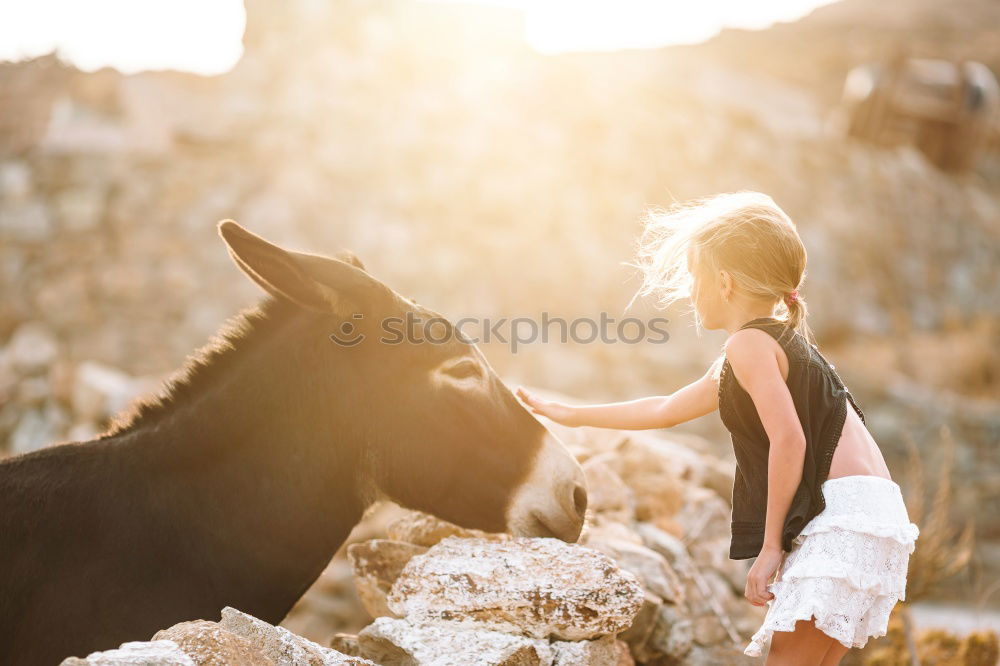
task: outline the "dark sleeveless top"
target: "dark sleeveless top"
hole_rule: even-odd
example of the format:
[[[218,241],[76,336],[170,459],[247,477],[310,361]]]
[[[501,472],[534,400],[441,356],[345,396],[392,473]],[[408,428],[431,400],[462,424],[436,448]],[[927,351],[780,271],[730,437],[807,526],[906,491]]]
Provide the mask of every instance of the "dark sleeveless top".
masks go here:
[[[763,317],[746,322],[740,329],[752,327],[766,331],[781,345],[787,357],[789,368],[786,383],[789,389],[805,435],[806,443],[802,480],[795,493],[783,525],[782,546],[784,551],[792,550],[792,541],[807,523],[826,507],[821,488],[828,475],[833,455],[846,421],[848,401],[864,423],[864,415],[834,369],[806,338],[780,320],[772,317]],[[769,439],[750,396],[739,384],[727,360],[723,360],[718,389],[720,417],[731,434],[737,464],[732,499],[730,559],[746,559],[758,556],[763,544],[767,504]]]

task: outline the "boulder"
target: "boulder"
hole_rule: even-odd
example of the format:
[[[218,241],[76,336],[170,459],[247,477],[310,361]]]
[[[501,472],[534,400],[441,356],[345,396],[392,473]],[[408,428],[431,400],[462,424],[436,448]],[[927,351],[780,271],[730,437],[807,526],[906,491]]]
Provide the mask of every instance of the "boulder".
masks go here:
[[[655,594],[665,601],[671,603],[683,603],[685,598],[684,588],[679,577],[660,554],[645,546],[625,541],[588,538],[585,545],[605,553],[615,561],[621,568],[634,574],[642,584],[645,589]]]
[[[555,641],[551,642],[552,654],[552,666],[615,666],[621,662],[621,650],[616,639],[612,636],[605,636],[597,639],[585,641]],[[624,650],[627,654],[627,645]]]
[[[52,239],[56,231],[52,216],[47,206],[41,201],[28,200],[22,203],[5,204],[0,207],[0,235],[15,242],[32,243],[43,243]]]
[[[613,666],[635,666],[635,661],[630,651],[628,644],[621,640],[615,640],[616,660],[613,664]]]
[[[633,492],[636,498],[635,519],[654,523],[666,531],[680,535],[678,527],[674,519],[682,507],[682,488],[684,484],[678,470],[678,463],[671,454],[663,440],[632,435],[621,445],[613,458],[615,470]]]
[[[490,533],[463,528],[429,514],[417,511],[410,511],[391,522],[387,527],[387,535],[390,540],[408,542],[416,545],[430,547],[450,536],[474,537],[492,540],[507,540],[512,536],[504,533]]]
[[[196,666],[195,662],[172,640],[159,640],[150,642],[143,642],[139,641],[123,643],[119,648],[89,654],[86,658],[70,657],[61,661],[60,666],[132,666],[139,664],[146,666]]]
[[[278,627],[228,606],[222,610],[222,617],[219,624],[222,628],[248,640],[252,648],[271,660],[277,666],[322,666],[359,665],[378,666],[362,658],[353,657],[319,645],[295,634],[281,627]]]
[[[760,664],[760,658],[744,655],[742,646],[720,645],[709,647],[694,645],[690,651],[685,654],[683,662],[686,666],[750,666]]]
[[[73,657],[64,660],[60,666],[122,666],[140,664],[151,666],[226,666],[230,664],[245,666],[379,666],[371,661],[322,647],[281,627],[277,627],[230,607],[225,607],[219,623],[202,620],[182,622],[156,633],[151,641],[123,643],[118,649],[92,653],[84,659]]]
[[[632,491],[608,463],[607,456],[614,455],[614,452],[593,457],[581,464],[586,477],[588,489],[588,510],[596,514],[603,514],[613,520],[624,522],[628,522],[634,519],[636,499]]]
[[[396,616],[386,603],[386,597],[393,584],[408,561],[414,556],[427,551],[427,547],[406,542],[383,539],[373,539],[363,542],[351,544],[347,549],[347,555],[353,569],[353,575],[358,595],[365,609],[373,618],[387,615]]]
[[[169,628],[158,632],[152,637],[153,642],[164,640],[173,641],[198,666],[226,666],[230,664],[240,664],[244,666],[274,666],[274,661],[254,649],[249,640],[222,628],[218,623],[202,620],[179,623]]]
[[[71,398],[74,412],[77,417],[87,420],[99,421],[126,408],[132,400],[154,388],[154,382],[148,378],[134,378],[117,369],[95,361],[83,361],[76,369]]]
[[[591,540],[598,541],[621,541],[633,543],[639,545],[643,545],[643,539],[630,527],[620,522],[607,519],[601,514],[596,514],[593,524],[586,523],[578,543],[585,544]]]
[[[705,456],[705,464],[701,482],[702,486],[713,491],[731,507],[735,473],[735,462],[709,456]]]
[[[652,523],[644,522],[637,522],[634,526],[635,532],[641,537],[642,541],[647,547],[663,556],[670,567],[683,577],[691,569],[691,559],[684,542],[674,534],[662,530]]]
[[[413,620],[472,620],[486,628],[523,634],[537,638],[551,637],[563,640],[583,640],[620,632],[630,625],[642,605],[642,587],[634,575],[621,569],[608,556],[593,549],[551,538],[514,538],[504,541],[448,537],[423,554],[412,557],[388,594],[388,605],[397,614]]]
[[[358,635],[345,633],[336,633],[329,641],[330,648],[347,655],[362,657],[363,655],[361,649]]]
[[[59,439],[61,433],[68,421],[66,414],[58,404],[50,400],[41,408],[31,409],[25,412],[10,435],[9,446],[12,453],[16,454],[30,452],[44,447]]]
[[[651,652],[646,646],[656,624],[659,614],[659,610],[663,603],[661,599],[653,593],[646,591],[641,609],[628,629],[617,636],[628,645],[633,655],[643,661],[653,656]]]
[[[683,608],[673,605],[665,604],[660,607],[653,630],[648,640],[647,645],[654,653],[680,660],[691,650],[693,643],[693,625]]]
[[[471,663],[480,666],[550,666],[552,662],[552,651],[547,641],[495,631],[460,622],[438,620],[422,622],[415,622],[405,619],[380,617],[358,634],[362,655],[383,666],[464,666]]]
[[[19,373],[30,374],[42,371],[55,361],[59,350],[59,342],[48,326],[40,322],[29,321],[20,325],[14,332],[10,339],[7,349],[8,360]]]
[[[692,624],[692,628],[693,640],[698,644],[704,646],[710,646],[723,642],[727,637],[727,632],[714,613],[705,614],[693,619]]]

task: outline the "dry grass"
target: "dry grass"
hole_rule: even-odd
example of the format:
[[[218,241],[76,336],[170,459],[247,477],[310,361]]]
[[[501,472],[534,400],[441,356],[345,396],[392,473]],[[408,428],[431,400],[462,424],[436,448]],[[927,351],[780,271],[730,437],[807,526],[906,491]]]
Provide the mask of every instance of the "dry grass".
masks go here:
[[[938,478],[931,505],[927,507],[925,499],[929,494],[923,461],[911,435],[904,433],[908,454],[905,470],[908,491],[905,500],[911,520],[919,526],[920,532],[915,550],[911,555],[907,580],[907,604],[929,597],[940,582],[966,569],[973,555],[975,534],[973,518],[968,519],[962,528],[955,524],[952,515],[953,494],[952,475],[956,445],[949,428],[943,424],[939,431],[940,446],[934,448],[942,458],[936,466]]]

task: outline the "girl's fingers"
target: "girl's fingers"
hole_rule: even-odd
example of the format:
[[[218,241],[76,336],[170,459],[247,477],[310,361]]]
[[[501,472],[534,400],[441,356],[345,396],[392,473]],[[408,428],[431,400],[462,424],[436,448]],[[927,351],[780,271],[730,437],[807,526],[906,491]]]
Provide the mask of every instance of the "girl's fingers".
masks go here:
[[[537,397],[530,393],[520,385],[516,390],[516,395],[524,401],[532,413],[548,417],[547,408],[550,403]]]

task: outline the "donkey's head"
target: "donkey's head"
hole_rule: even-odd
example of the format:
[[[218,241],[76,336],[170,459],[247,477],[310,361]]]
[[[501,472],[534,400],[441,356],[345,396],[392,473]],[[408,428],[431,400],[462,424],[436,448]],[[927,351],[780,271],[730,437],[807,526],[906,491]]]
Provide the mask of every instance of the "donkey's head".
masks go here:
[[[307,421],[318,441],[331,448],[354,447],[353,455],[328,456],[322,451],[311,452],[318,466],[329,460],[349,460],[356,468],[340,475],[357,484],[358,497],[365,503],[382,496],[465,527],[524,536],[552,536],[575,543],[581,531],[587,496],[583,471],[572,455],[523,407],[495,373],[478,348],[441,315],[403,297],[365,271],[361,262],[348,251],[329,257],[283,249],[246,230],[231,219],[219,223],[219,231],[238,267],[272,296],[289,304],[286,346],[297,362],[290,362],[289,390],[299,391],[297,418]]]

